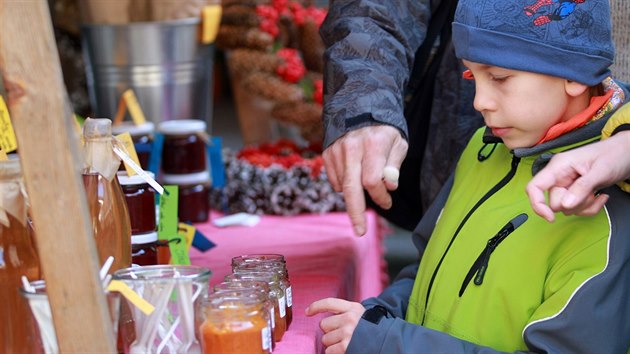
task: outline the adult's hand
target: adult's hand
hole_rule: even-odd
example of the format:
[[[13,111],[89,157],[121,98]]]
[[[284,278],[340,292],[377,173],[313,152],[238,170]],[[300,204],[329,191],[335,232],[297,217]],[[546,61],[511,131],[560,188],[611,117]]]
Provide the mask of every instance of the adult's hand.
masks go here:
[[[353,333],[361,317],[366,310],[359,302],[352,302],[336,298],[327,298],[313,302],[305,311],[307,316],[313,316],[320,313],[330,312],[334,315],[324,318],[320,323],[320,327],[324,333],[322,337],[322,343],[326,348],[325,354],[341,354],[345,353],[350,342]]]
[[[554,221],[554,212],[562,212],[566,215],[595,215],[604,205],[608,199],[607,195],[598,193],[599,189],[624,180],[630,176],[630,131],[623,131],[605,140],[573,150],[561,153],[553,157],[547,166],[536,175],[528,184],[526,189],[532,207],[535,212],[550,222]],[[544,192],[548,192],[549,200],[546,204]]]
[[[407,153],[408,145],[397,128],[387,125],[378,125],[365,127],[349,132],[337,140],[322,153],[328,177],[335,191],[343,193],[347,211],[356,235],[363,235],[367,232],[365,214],[366,204],[363,189],[366,189],[373,201],[384,209],[389,209],[393,203],[389,191],[395,190],[398,186],[397,181],[384,180],[384,170],[386,166],[392,167],[398,170]]]

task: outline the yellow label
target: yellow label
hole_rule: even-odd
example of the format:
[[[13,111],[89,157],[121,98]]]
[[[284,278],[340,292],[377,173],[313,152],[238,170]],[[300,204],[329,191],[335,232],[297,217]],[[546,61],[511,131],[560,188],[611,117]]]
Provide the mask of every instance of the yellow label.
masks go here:
[[[178,223],[178,234],[185,237],[187,249],[190,249],[191,246],[193,241],[196,229],[194,226],[188,224],[182,223]]]
[[[4,151],[5,150],[0,149],[0,161],[6,161],[8,160],[8,156],[7,155]]]
[[[135,125],[141,125],[147,122],[144,114],[138,102],[135,94],[132,89],[127,89],[123,94],[123,98],[126,103],[128,109],[131,117]]]
[[[0,149],[4,150],[5,153],[9,153],[17,149],[17,141],[13,127],[10,118],[8,109],[2,96],[0,96]]]
[[[117,125],[123,122],[125,114],[127,109],[127,105],[125,100],[122,95],[121,97],[117,108],[117,112],[113,120],[112,126],[113,125]]]
[[[133,141],[129,132],[125,132],[116,136],[119,141],[122,142],[127,154],[136,165],[140,166],[139,159],[137,155]],[[125,168],[129,177],[137,174],[135,170],[123,161]]]
[[[210,5],[204,7],[202,11],[202,44],[209,44],[214,42],[218,33],[219,28],[221,19],[222,9],[221,5]]]
[[[155,309],[153,305],[148,302],[139,295],[125,283],[121,281],[117,280],[112,280],[109,284],[107,290],[111,292],[118,292],[120,293],[135,306],[139,309],[146,315],[150,315]]]

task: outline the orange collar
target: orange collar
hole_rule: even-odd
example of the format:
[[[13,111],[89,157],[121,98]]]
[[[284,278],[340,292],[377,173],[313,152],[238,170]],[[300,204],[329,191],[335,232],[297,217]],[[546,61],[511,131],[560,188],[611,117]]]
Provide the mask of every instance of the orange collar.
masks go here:
[[[611,98],[613,96],[614,90],[608,90],[604,95],[592,97],[589,105],[586,109],[566,121],[558,123],[551,127],[549,129],[545,135],[536,145],[552,140],[566,133],[585,125],[594,117],[598,110],[604,106]]]

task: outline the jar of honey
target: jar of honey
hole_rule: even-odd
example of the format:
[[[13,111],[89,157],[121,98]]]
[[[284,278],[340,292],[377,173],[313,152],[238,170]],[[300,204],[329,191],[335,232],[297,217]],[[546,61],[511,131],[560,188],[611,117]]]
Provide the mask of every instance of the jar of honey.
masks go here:
[[[131,235],[132,249],[132,264],[141,266],[156,265],[158,264],[158,253],[157,249],[158,237],[158,232],[150,232],[150,233]]]
[[[33,232],[27,217],[27,204],[20,163],[19,159],[13,159],[0,162],[0,299],[0,343],[0,353],[37,353],[42,351],[42,346],[32,317],[27,302],[22,299],[19,293],[22,275],[32,280],[41,278],[39,259],[33,237]]]
[[[172,175],[166,174],[162,175],[161,181],[167,185],[179,185],[178,210],[178,215],[180,222],[189,222],[194,223],[207,221],[209,217],[210,204],[209,200],[211,183],[210,176],[208,171],[205,171],[196,173],[179,175]]]
[[[153,137],[155,129],[155,126],[153,122],[148,122],[138,125],[131,121],[127,121],[112,126],[112,134],[117,135],[127,132],[130,134],[141,166],[144,170],[148,169],[150,156],[153,144]]]
[[[117,176],[126,200],[131,226],[131,231],[132,235],[146,233],[156,231],[156,211],[155,204],[156,200],[155,195],[156,191],[149,185],[147,181],[138,175],[128,176],[125,171],[118,171]],[[153,173],[149,171],[145,172],[153,178]]]
[[[220,293],[208,294],[207,299],[201,304],[201,314],[202,322],[200,330],[202,353],[209,354],[255,353],[266,354],[271,353],[271,347],[267,316],[262,303],[254,297],[246,296],[239,297]]]
[[[164,136],[164,140],[162,154],[162,170],[164,174],[188,174],[206,171],[208,168],[207,163],[206,140],[206,125],[205,121],[192,119],[186,120],[178,119],[163,122],[159,124],[158,129]]]

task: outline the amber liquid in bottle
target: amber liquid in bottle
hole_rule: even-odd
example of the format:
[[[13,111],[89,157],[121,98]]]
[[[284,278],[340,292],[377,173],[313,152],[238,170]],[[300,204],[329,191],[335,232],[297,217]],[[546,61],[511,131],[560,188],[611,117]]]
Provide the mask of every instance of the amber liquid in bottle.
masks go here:
[[[9,227],[0,223],[0,320],[0,353],[23,354],[43,353],[42,347],[37,328],[27,301],[19,294],[19,289],[22,285],[21,276],[25,276],[30,280],[40,279],[40,270],[39,259],[28,226],[21,224],[13,215],[8,215]]]
[[[99,264],[103,264],[110,255],[115,257],[110,272],[131,266],[131,228],[128,210],[121,187],[116,177],[109,181],[98,173],[83,173],[83,180],[86,193],[91,221],[99,258]]]

